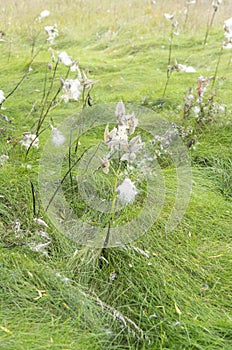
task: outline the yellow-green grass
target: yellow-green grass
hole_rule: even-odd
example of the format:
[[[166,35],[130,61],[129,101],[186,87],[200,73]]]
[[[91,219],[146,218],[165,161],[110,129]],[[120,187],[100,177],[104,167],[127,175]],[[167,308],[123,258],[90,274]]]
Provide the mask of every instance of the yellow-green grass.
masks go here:
[[[220,60],[215,85],[216,99],[226,106],[226,113],[217,117],[211,122],[203,126],[196,124],[193,119],[183,120],[184,95],[189,87],[196,87],[196,80],[199,75],[211,76],[215,74],[223,38],[223,21],[230,17],[232,6],[229,0],[223,2],[209,31],[207,45],[203,45],[208,20],[212,14],[211,1],[200,1],[189,7],[189,17],[184,29],[184,1],[157,1],[156,5],[149,1],[76,1],[47,1],[1,1],[1,30],[6,33],[0,45],[1,53],[0,88],[7,94],[16,86],[27,70],[31,60],[32,40],[36,35],[34,51],[37,55],[31,65],[32,71],[15,92],[3,105],[6,109],[0,111],[11,119],[11,124],[0,118],[1,136],[0,155],[9,154],[9,159],[0,169],[0,213],[1,217],[0,274],[0,348],[5,349],[88,349],[175,349],[228,350],[232,348],[231,271],[232,182],[231,117],[232,50],[223,50]],[[30,181],[34,183],[36,194],[36,207],[40,203],[37,182],[39,160],[42,148],[50,134],[49,127],[51,115],[56,127],[67,117],[81,110],[81,103],[61,103],[49,113],[44,125],[47,129],[40,137],[40,146],[38,150],[33,148],[27,157],[19,141],[25,131],[33,131],[39,116],[39,111],[32,111],[33,103],[38,107],[43,93],[46,65],[51,62],[43,26],[56,23],[60,34],[53,46],[56,51],[65,51],[80,63],[81,68],[89,67],[91,78],[98,81],[92,92],[93,104],[123,100],[154,109],[162,117],[184,127],[191,126],[196,136],[195,149],[189,150],[192,165],[193,187],[189,205],[182,221],[172,232],[165,233],[165,222],[171,211],[176,185],[171,168],[164,169],[167,192],[166,202],[161,215],[150,230],[128,246],[108,249],[107,254],[108,263],[99,268],[99,250],[85,248],[70,241],[50,223],[42,208],[40,215],[49,225],[48,232],[52,242],[48,250],[48,256],[31,251],[30,247],[33,242],[40,242],[39,229],[33,220],[33,201]],[[162,95],[165,86],[169,46],[170,24],[162,14],[174,12],[180,24],[180,35],[174,37],[171,63],[178,62],[193,66],[197,72],[192,74],[173,72],[164,99]],[[65,76],[66,68],[59,66],[51,97],[60,85],[60,78]],[[39,24],[33,21],[43,9],[51,10],[51,16]],[[15,233],[12,227],[16,219],[22,224],[20,234]],[[117,278],[110,282],[110,275],[115,270]],[[89,143],[102,136],[93,134]]]

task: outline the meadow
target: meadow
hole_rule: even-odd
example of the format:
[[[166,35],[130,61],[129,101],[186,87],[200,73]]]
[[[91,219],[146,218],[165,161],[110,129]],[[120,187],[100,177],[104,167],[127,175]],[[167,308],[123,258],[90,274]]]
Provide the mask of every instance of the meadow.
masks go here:
[[[232,252],[232,89],[232,21],[224,23],[232,16],[232,4],[230,0],[217,1],[125,0],[75,0],[0,1],[0,298],[0,348],[10,350],[71,349],[82,350],[146,350],[213,350],[232,350],[232,284],[231,280]]]

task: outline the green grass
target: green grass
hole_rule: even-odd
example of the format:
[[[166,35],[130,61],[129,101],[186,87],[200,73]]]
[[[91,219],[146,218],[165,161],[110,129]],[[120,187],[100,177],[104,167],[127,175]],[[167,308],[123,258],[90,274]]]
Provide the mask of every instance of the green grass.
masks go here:
[[[165,85],[169,44],[170,25],[163,17],[163,13],[175,11],[181,29],[185,18],[179,12],[185,5],[166,0],[153,6],[150,1],[119,2],[101,1],[58,1],[43,1],[14,3],[2,1],[1,29],[6,35],[0,45],[1,53],[0,88],[7,96],[25,74],[30,63],[33,70],[14,93],[3,105],[6,109],[0,111],[10,119],[11,124],[0,118],[0,156],[5,153],[9,158],[0,169],[0,235],[0,348],[16,350],[62,349],[159,350],[230,350],[232,346],[231,272],[232,254],[232,212],[231,91],[231,50],[223,50],[215,83],[216,100],[226,106],[226,112],[215,117],[213,121],[204,125],[197,124],[193,118],[183,120],[183,107],[184,95],[189,87],[195,87],[198,75],[213,76],[215,72],[223,36],[223,23],[232,7],[227,0],[222,5],[209,32],[208,44],[203,46],[206,24],[202,22],[202,12],[210,15],[211,7],[205,2],[191,7],[185,31],[174,37],[171,64],[176,57],[178,62],[193,66],[198,72],[191,74],[173,72],[164,100],[162,96]],[[160,215],[149,231],[125,246],[108,248],[105,256],[108,262],[99,263],[100,249],[88,248],[70,240],[52,224],[42,205],[38,185],[39,163],[43,148],[50,133],[50,122],[57,126],[66,118],[81,111],[81,103],[60,103],[49,112],[44,124],[45,130],[40,136],[40,147],[31,149],[28,155],[19,142],[24,132],[35,130],[40,113],[40,104],[43,94],[46,65],[51,62],[43,26],[57,23],[60,34],[53,45],[55,51],[65,51],[79,62],[81,68],[88,67],[90,78],[98,81],[91,94],[93,104],[116,103],[120,100],[145,107],[167,120],[185,128],[191,127],[196,138],[195,148],[188,150],[192,169],[192,193],[186,213],[177,227],[171,232],[165,232],[165,225],[173,207],[177,184],[173,170],[162,162],[166,191],[165,202]],[[36,56],[31,64],[31,34],[40,32],[33,20],[45,7],[51,11],[51,17],[39,24],[41,31],[34,45]],[[104,127],[91,130],[82,137],[78,153],[102,137]],[[46,238],[41,236],[41,230],[47,232],[51,241],[45,254],[31,250],[34,244],[46,243]],[[59,65],[49,101],[53,98],[67,69]],[[125,222],[141,209],[135,206],[116,217],[117,222]],[[70,202],[80,216],[87,210],[83,202],[69,197]],[[41,227],[33,221],[35,214],[46,221],[48,228]],[[35,209],[33,203],[31,182],[35,190]],[[48,72],[47,87],[50,83],[52,74]],[[16,220],[20,222],[20,230],[15,229]],[[116,279],[110,280],[112,272],[116,272]],[[60,212],[61,220],[68,213]],[[70,183],[67,178],[64,188]]]

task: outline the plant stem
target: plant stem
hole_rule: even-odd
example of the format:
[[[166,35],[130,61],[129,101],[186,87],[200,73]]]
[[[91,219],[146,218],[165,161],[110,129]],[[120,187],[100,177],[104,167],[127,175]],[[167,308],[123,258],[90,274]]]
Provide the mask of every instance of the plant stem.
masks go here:
[[[25,159],[26,159],[33,144],[37,137],[39,137],[39,135],[43,133],[46,129],[47,128],[44,129],[37,134],[36,135],[36,136],[32,141],[29,146],[26,152]]]
[[[209,31],[212,26],[214,19],[215,16],[218,8],[216,7],[215,7],[212,15],[210,20],[207,25],[207,28],[205,36],[204,43],[202,44],[206,45],[209,32]]]
[[[4,102],[5,104],[5,102],[10,96],[14,94],[14,93],[20,86],[23,82],[28,76],[28,68],[27,71],[22,77],[18,83],[16,85],[8,94],[5,98],[3,102],[0,104],[0,108]],[[29,68],[30,66],[39,52],[39,50],[33,57],[28,65]]]
[[[219,66],[221,59],[223,51],[223,45],[220,50],[217,62],[215,69],[215,71],[212,84],[211,88],[211,92],[212,94],[212,89],[213,89],[217,78]]]
[[[85,150],[84,151],[78,158],[71,167],[70,167],[61,180],[60,183],[54,192],[47,205],[45,209],[45,211],[46,213],[48,209],[55,197],[63,183],[67,177],[71,172],[72,170],[77,164],[88,150],[89,148],[90,150],[90,147]]]
[[[35,194],[35,190],[33,182],[30,180],[31,188],[32,195],[33,205],[33,213],[35,217],[36,215],[36,203]]]
[[[69,169],[71,169],[71,163],[72,163],[71,159],[71,155],[72,139],[72,131],[71,129],[70,136],[70,140],[68,152],[68,159]],[[72,174],[71,170],[69,174],[70,176],[70,183],[72,191],[73,193],[73,183]]]
[[[58,59],[54,70],[54,71],[51,84],[46,96],[45,100],[43,104],[41,113],[39,119],[36,131],[36,136],[38,137],[40,129],[46,117],[51,109],[53,104],[60,92],[62,88],[61,85],[58,89],[56,93],[50,102],[47,109],[45,113],[44,112],[46,103],[50,94],[52,90],[53,85],[59,60]],[[32,145],[34,141],[35,140],[33,140],[28,149],[26,155],[28,154]],[[67,78],[69,74],[70,68],[69,66],[65,79],[67,79]]]
[[[217,62],[215,69],[215,73],[214,74],[212,83],[211,88],[211,96],[209,106],[208,113],[208,117],[210,117],[212,109],[213,109],[213,105],[215,93],[213,90],[215,85],[215,83],[217,79],[219,66],[221,59],[221,58],[223,51],[223,45],[220,50]]]
[[[184,23],[183,28],[183,30],[185,30],[187,23],[189,15],[189,4],[187,4],[186,7],[186,11]]]
[[[113,190],[112,203],[110,212],[110,216],[108,224],[108,227],[102,250],[101,251],[100,256],[104,256],[102,257],[106,258],[106,249],[108,245],[109,241],[110,235],[111,226],[113,222],[115,214],[115,208],[117,196],[117,192],[118,176],[120,172],[122,163],[120,160],[117,171],[115,172],[113,168],[112,169],[114,173],[115,176]]]
[[[174,29],[172,29],[169,41],[170,41],[169,48],[168,64],[167,67],[167,76],[165,85],[163,93],[162,98],[164,98],[166,93],[167,87],[169,83],[172,71],[170,66],[172,53],[173,36],[174,35],[173,30]]]

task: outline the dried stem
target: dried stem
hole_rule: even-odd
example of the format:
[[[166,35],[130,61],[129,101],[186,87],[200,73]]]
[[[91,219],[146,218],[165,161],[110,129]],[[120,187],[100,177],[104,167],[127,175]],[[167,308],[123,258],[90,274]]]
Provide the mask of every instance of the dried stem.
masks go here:
[[[171,34],[169,40],[170,44],[169,42],[169,54],[168,59],[167,72],[167,76],[165,85],[163,93],[162,98],[164,98],[166,93],[167,87],[169,83],[172,72],[171,67],[171,61],[172,51],[173,37],[174,33],[172,28]]]
[[[71,169],[71,155],[72,139],[72,130],[70,133],[70,139],[68,153],[68,159],[69,169]],[[72,190],[73,190],[73,183],[72,174],[71,170],[69,174],[70,176],[70,182]]]
[[[207,27],[205,36],[204,43],[202,44],[206,45],[209,33],[209,31],[212,26],[216,13],[218,9],[218,7],[215,7],[213,11],[212,15],[207,25]]]
[[[113,192],[112,203],[110,212],[110,216],[108,224],[108,227],[102,250],[101,249],[100,256],[101,257],[102,255],[105,259],[106,257],[106,249],[108,245],[109,241],[110,235],[111,226],[113,222],[115,214],[115,208],[117,196],[117,192],[118,176],[120,172],[122,163],[120,160],[117,171],[115,172],[113,168],[111,168],[113,171],[115,176],[114,183]]]
[[[14,94],[14,93],[20,86],[23,82],[28,76],[28,68],[27,71],[22,77],[18,83],[16,85],[8,94],[5,98],[3,102],[0,104],[0,108],[4,102],[11,96]],[[29,68],[30,66],[34,60],[37,55],[38,55],[39,51],[33,56],[33,57],[29,63],[28,66]]]
[[[35,217],[36,215],[36,203],[35,194],[35,190],[34,185],[32,181],[30,181],[31,187],[32,196],[33,204],[33,213]]]
[[[68,170],[65,174],[61,180],[60,183],[54,192],[46,207],[45,211],[47,211],[53,201],[55,197],[62,185],[65,180],[72,170],[77,164],[88,150],[90,147],[85,150],[84,151],[78,158],[71,167],[70,166]]]

